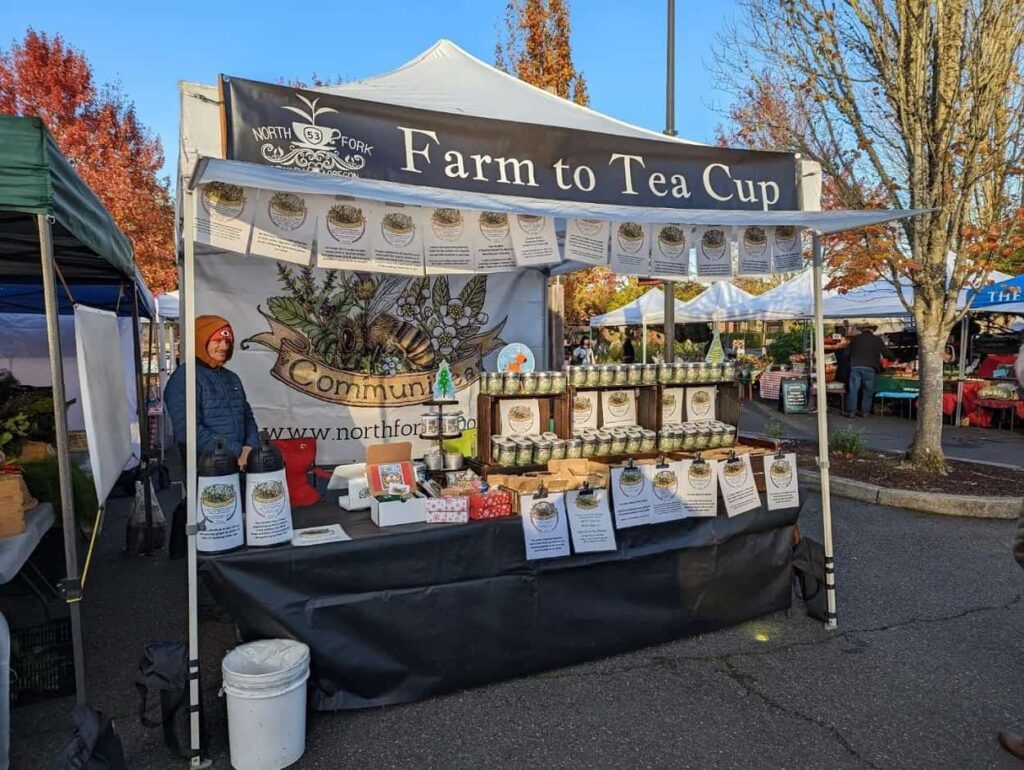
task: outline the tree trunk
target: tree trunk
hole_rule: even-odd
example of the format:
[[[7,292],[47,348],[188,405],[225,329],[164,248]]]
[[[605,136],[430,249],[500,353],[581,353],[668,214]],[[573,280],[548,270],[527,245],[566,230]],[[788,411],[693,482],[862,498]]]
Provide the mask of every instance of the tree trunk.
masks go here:
[[[914,465],[922,471],[945,473],[945,460],[941,442],[942,438],[943,356],[948,333],[937,313],[933,315],[926,308],[918,317],[919,372],[920,386],[916,435],[908,451],[908,457]]]

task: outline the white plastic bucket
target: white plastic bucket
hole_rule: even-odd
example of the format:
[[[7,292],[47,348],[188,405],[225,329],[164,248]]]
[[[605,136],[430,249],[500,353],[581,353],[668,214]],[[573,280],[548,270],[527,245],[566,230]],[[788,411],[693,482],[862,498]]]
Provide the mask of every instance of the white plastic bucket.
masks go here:
[[[280,770],[297,761],[304,754],[306,713],[306,684],[309,674],[309,648],[302,642],[272,639],[252,642],[238,646],[226,655],[222,662],[223,690],[227,697],[229,740],[231,765],[238,770]]]

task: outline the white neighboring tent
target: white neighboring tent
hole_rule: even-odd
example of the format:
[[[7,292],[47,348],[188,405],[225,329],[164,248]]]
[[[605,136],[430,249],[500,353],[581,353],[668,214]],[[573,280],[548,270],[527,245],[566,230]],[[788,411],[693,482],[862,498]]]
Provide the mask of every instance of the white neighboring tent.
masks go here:
[[[179,290],[159,294],[156,298],[156,302],[160,319],[175,320],[179,318],[180,310]]]
[[[642,325],[656,325],[664,323],[665,300],[662,288],[652,288],[651,290],[626,305],[590,319],[589,326],[596,327]],[[678,315],[687,304],[676,298],[675,307],[678,322]]]
[[[759,295],[720,311],[715,318],[716,321],[783,320],[798,320],[813,317],[813,272],[809,269],[800,273],[786,282]]]
[[[755,296],[727,281],[720,281],[712,284],[699,295],[676,309],[675,318],[677,323],[708,321],[719,320],[720,316],[729,308],[749,300]]]

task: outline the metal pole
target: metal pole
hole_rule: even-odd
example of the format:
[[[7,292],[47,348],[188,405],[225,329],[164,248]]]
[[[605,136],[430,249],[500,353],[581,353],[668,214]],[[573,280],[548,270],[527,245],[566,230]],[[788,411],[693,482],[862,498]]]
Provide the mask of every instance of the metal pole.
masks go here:
[[[675,0],[667,0],[666,74],[666,127],[664,133],[669,136],[676,136],[675,117]],[[674,281],[665,281],[663,285],[665,303],[664,318],[665,362],[670,363],[674,362],[675,322],[674,309]]]
[[[968,339],[967,341],[968,327],[968,317],[966,312],[961,322],[959,368],[957,389],[956,426],[960,426],[962,417],[962,410],[963,388],[965,373]]]
[[[642,362],[645,363],[647,362],[647,325],[645,320],[642,324]]]
[[[197,768],[205,765],[200,750],[200,697],[197,575],[196,512],[196,367],[194,354],[185,354],[181,363],[186,369],[186,457],[185,480],[187,511],[188,624],[188,652],[191,753],[191,766]],[[195,271],[194,236],[195,196],[190,190],[185,195],[184,279],[181,294],[185,312],[179,315],[185,325],[183,331],[186,351],[195,351]]]
[[[37,215],[40,249],[41,269],[44,295],[54,415],[66,571],[67,575],[60,585],[62,593],[68,604],[71,623],[77,704],[86,704],[86,686],[80,608],[81,590],[77,552],[77,526],[75,520],[73,490],[68,442],[63,367],[60,340],[51,225],[47,215]]]
[[[167,381],[166,351],[165,323],[158,310],[154,321],[157,325],[158,365],[158,380],[160,409],[159,430],[160,454],[161,463],[165,462],[166,428],[166,422],[167,416],[164,409],[163,396]]]
[[[148,426],[148,418],[146,404],[146,390],[143,369],[138,287],[137,282],[132,280],[132,317],[133,351],[136,381],[137,415],[140,446],[139,455],[141,482],[142,480],[146,523],[146,532],[143,554],[152,553],[153,528],[151,490],[149,479]]]
[[[822,247],[819,233],[812,236],[813,263],[814,314],[815,318],[814,337],[817,386],[817,422],[819,451],[818,460],[820,479],[825,559],[825,576],[827,609],[826,629],[837,629],[834,555],[832,532],[830,489],[828,433],[826,399],[824,332],[822,299]]]

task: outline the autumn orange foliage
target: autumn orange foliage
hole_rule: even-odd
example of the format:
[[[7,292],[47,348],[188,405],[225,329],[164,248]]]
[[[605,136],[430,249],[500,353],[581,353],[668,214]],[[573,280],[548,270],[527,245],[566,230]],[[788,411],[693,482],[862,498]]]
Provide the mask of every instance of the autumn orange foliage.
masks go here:
[[[133,104],[115,87],[95,85],[91,67],[84,54],[68,45],[60,35],[52,36],[29,29],[21,42],[14,43],[8,51],[0,52],[0,112],[41,118],[59,146],[88,186],[95,192],[134,247],[136,262],[149,288],[155,293],[173,289],[177,282],[174,254],[174,217],[168,182],[156,177],[165,160],[160,142],[139,122]]]

